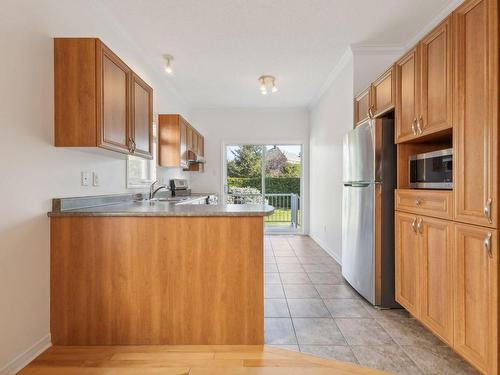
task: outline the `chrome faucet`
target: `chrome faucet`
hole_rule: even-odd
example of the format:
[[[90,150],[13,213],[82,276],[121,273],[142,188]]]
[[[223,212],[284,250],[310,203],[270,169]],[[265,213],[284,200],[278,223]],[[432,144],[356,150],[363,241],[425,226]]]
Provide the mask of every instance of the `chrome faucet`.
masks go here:
[[[150,187],[149,200],[152,200],[158,191],[164,189],[168,191],[169,189],[167,186],[163,185],[161,185],[155,189],[155,185],[159,182],[157,180],[153,182]]]

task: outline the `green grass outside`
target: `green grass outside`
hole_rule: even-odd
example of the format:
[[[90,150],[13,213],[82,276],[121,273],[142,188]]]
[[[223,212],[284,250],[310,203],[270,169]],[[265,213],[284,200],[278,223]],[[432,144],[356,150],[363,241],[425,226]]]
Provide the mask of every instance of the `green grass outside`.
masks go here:
[[[281,226],[288,225],[288,223],[291,223],[291,209],[284,209],[276,208],[273,214],[269,216],[265,217],[265,225],[268,226]],[[301,214],[299,209],[298,214],[298,226],[302,225],[301,224]],[[279,222],[273,220],[280,220]]]

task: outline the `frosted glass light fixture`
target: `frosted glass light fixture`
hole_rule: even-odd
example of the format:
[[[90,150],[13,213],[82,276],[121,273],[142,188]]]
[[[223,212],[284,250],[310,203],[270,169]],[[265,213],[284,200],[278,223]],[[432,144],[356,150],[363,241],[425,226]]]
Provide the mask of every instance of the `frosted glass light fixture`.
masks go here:
[[[278,90],[276,83],[276,79],[274,76],[268,75],[264,75],[260,77],[259,76],[260,90],[262,95],[267,95],[269,91],[275,94]]]

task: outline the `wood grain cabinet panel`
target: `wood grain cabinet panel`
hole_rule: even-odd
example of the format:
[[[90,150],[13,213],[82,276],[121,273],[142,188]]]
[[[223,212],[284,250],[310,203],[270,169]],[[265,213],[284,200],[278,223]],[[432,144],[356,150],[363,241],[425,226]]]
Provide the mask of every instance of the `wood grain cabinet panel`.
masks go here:
[[[418,111],[419,76],[418,75],[419,70],[418,65],[418,47],[414,47],[396,63],[396,143],[406,141],[418,137],[416,127]]]
[[[396,212],[395,217],[396,233],[395,272],[395,280],[396,300],[414,316],[418,317],[420,312],[419,307],[419,255],[420,239],[417,232],[417,216],[404,213]]]
[[[51,332],[53,345],[129,345],[154,344],[215,345],[248,344],[260,345],[264,344],[263,217],[62,217],[51,219]]]
[[[131,92],[131,98],[132,102],[131,106],[132,112],[132,117],[131,130],[134,150],[134,154],[139,154],[152,159],[153,134],[152,133],[153,120],[152,116],[153,112],[153,89],[148,85],[139,77],[133,73],[131,81],[132,85]]]
[[[371,101],[371,87],[368,88],[355,97],[354,102],[354,127],[364,122],[370,118],[369,113],[372,104]]]
[[[159,165],[162,167],[180,167],[186,170],[197,172],[203,172],[204,168],[203,164],[188,164],[188,151],[193,151],[200,156],[204,156],[204,137],[200,134],[181,116],[177,114],[159,114],[159,133],[158,153]]]
[[[404,211],[417,214],[447,219],[452,219],[453,215],[453,191],[437,190],[400,189],[397,189],[395,196],[396,203],[395,204],[396,210]]]
[[[124,154],[131,154],[147,158],[152,158],[151,146],[152,136],[152,89],[139,78],[123,61],[98,39],[94,38],[54,38],[55,124],[55,147],[95,147],[109,150]]]
[[[101,106],[102,122],[100,146],[112,150],[129,153],[129,102],[129,77],[130,69],[108,48],[101,44],[102,72],[102,77],[101,96],[102,102]]]
[[[421,237],[420,262],[420,320],[435,333],[441,337],[444,341],[451,345],[453,344],[453,271],[452,267],[453,243],[453,222],[426,217],[419,217],[417,225],[418,230]]]
[[[420,111],[417,125],[420,129],[422,134],[427,134],[447,129],[452,127],[452,97],[453,93],[452,80],[452,40],[451,17],[445,20],[420,42],[420,53],[421,61],[420,68],[421,86]]]
[[[499,105],[498,88],[498,0],[473,0],[465,3],[455,11],[454,18],[455,46],[455,75],[454,80],[456,91],[454,106],[454,178],[455,200],[455,220],[467,223],[498,228],[498,109]]]
[[[380,115],[394,108],[396,99],[395,91],[395,67],[391,67],[378,78],[372,85],[372,98],[373,106],[372,104],[374,115],[375,117]]]
[[[454,274],[456,278],[454,298],[454,349],[463,356],[482,372],[488,374],[498,374],[498,235],[497,230],[462,224],[455,224],[455,231]]]

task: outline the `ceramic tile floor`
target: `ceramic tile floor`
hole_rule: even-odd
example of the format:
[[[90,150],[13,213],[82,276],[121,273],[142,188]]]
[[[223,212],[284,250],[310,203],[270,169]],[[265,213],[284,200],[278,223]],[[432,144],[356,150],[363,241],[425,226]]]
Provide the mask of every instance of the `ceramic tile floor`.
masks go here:
[[[365,366],[399,374],[476,374],[477,372],[419,323],[408,315],[405,310],[377,310],[370,305],[350,287],[341,275],[341,266],[310,238],[305,236],[275,236],[266,236],[265,243],[265,338],[266,344],[338,360],[358,363]]]

